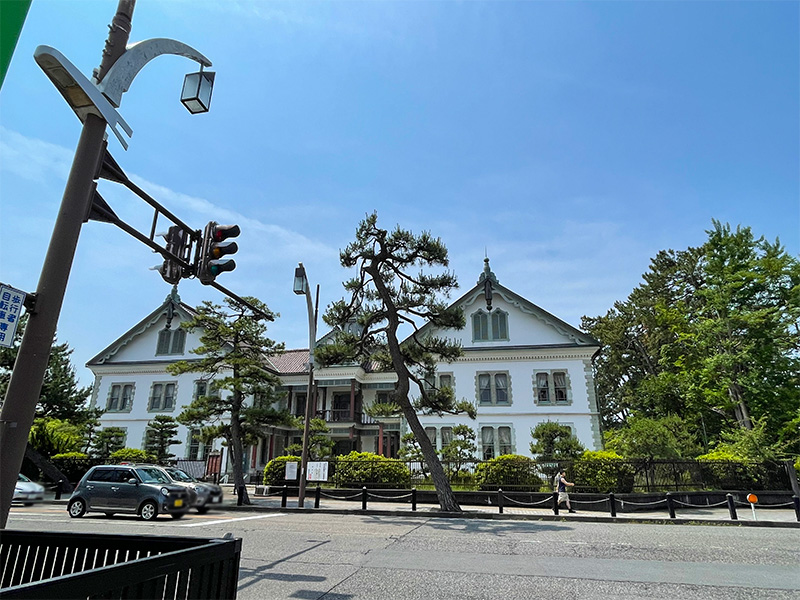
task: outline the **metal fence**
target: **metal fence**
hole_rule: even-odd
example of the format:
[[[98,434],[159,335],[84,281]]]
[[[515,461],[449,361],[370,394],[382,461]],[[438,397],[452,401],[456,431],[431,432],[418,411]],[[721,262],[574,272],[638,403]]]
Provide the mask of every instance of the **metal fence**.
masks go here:
[[[613,491],[620,493],[646,493],[676,491],[746,490],[792,490],[791,482],[785,465],[775,462],[740,462],[644,459],[624,460],[540,462],[524,459],[509,468],[489,468],[491,461],[466,461],[452,462],[442,461],[442,465],[454,489],[494,491],[500,488],[511,491],[550,492],[553,488],[553,478],[560,468],[566,469],[568,479],[576,484],[573,491],[580,493],[606,493]],[[357,460],[328,459],[328,483],[340,488],[420,488],[433,487],[430,470],[422,461],[392,461],[397,465],[401,465],[404,475],[395,470],[388,471],[384,461]],[[264,482],[270,485],[296,485],[297,480],[276,479]],[[357,478],[339,476],[343,469],[359,474]]]
[[[241,546],[241,539],[212,539],[175,537],[58,533],[4,530],[0,539],[0,598],[6,599],[145,598],[169,598],[175,600],[202,599],[232,599],[236,597]]]

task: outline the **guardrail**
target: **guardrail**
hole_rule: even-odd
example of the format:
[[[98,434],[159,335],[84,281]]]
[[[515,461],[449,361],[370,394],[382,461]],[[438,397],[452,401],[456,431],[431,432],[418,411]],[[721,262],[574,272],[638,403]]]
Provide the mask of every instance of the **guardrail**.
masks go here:
[[[0,599],[15,599],[138,598],[169,598],[175,600],[204,599],[232,599],[236,597],[241,549],[241,539],[225,539],[39,532],[12,530],[4,530],[0,539]]]

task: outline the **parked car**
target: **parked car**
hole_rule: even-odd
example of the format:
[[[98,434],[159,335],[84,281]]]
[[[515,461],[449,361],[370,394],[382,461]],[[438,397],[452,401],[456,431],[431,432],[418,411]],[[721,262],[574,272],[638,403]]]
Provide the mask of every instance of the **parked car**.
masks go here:
[[[82,517],[87,511],[102,512],[109,516],[119,513],[130,513],[137,514],[144,520],[149,521],[154,519],[160,514],[168,514],[176,519],[183,517],[196,500],[195,493],[183,486],[174,484],[161,468],[152,466],[116,465],[93,466],[81,480],[70,498],[67,508],[69,515],[74,518]]]
[[[194,490],[197,495],[197,499],[193,505],[201,515],[205,513],[213,506],[221,504],[223,499],[223,489],[218,485],[200,481],[191,475],[182,470],[175,467],[163,467],[164,471],[168,474],[174,483],[188,487]]]
[[[43,501],[44,497],[44,486],[32,481],[24,475],[18,473],[18,477],[13,496],[12,501],[22,502],[26,506],[30,506],[37,502]]]

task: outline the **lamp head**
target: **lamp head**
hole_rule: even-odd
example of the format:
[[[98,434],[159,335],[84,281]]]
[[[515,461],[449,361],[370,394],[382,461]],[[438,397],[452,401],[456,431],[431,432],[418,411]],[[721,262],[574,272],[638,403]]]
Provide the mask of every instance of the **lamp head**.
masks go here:
[[[186,74],[181,95],[181,101],[192,114],[204,113],[209,111],[215,73],[202,71],[202,64],[200,71],[196,73]]]
[[[293,292],[298,295],[303,295],[307,293],[309,289],[308,284],[308,280],[306,274],[305,269],[302,263],[299,263],[299,265],[295,270]]]

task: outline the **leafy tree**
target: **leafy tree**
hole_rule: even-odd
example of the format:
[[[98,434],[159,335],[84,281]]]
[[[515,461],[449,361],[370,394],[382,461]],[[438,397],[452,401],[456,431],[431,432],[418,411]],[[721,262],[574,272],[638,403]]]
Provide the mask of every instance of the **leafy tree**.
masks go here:
[[[36,418],[31,429],[28,442],[29,446],[48,459],[54,455],[80,451],[83,447],[83,438],[81,428],[65,421],[56,419]]]
[[[95,435],[92,443],[91,452],[92,456],[101,460],[108,461],[113,453],[124,448],[126,435],[124,429],[117,427],[107,427],[102,429]]]
[[[572,460],[581,456],[585,449],[578,439],[574,436],[571,429],[567,426],[561,425],[557,422],[545,421],[535,426],[531,431],[531,436],[533,440],[530,444],[531,453],[540,461],[549,461],[554,462]]]
[[[221,437],[229,448],[236,490],[244,486],[244,445],[256,443],[267,426],[292,423],[292,419],[286,411],[280,411],[271,406],[282,397],[277,388],[280,382],[276,375],[266,369],[268,357],[282,351],[283,346],[266,337],[265,315],[269,321],[275,318],[265,304],[254,298],[244,299],[261,312],[256,314],[253,309],[234,300],[225,298],[226,307],[207,302],[202,303],[193,319],[180,324],[189,331],[199,330],[201,346],[191,351],[200,356],[199,360],[179,361],[169,366],[168,371],[175,375],[190,372],[200,373],[213,384],[214,394],[196,397],[177,418],[178,422],[191,427],[202,427],[200,438],[206,443]],[[251,504],[245,488],[243,503]],[[246,403],[247,397],[254,398],[251,404]]]
[[[313,418],[310,423],[308,444],[309,460],[321,460],[330,457],[335,446],[335,442],[330,437],[330,429],[324,420],[319,418]],[[284,449],[284,455],[302,455],[302,444],[291,444]],[[298,419],[297,428],[302,430],[304,419]]]
[[[317,349],[315,355],[322,364],[329,365],[354,361],[375,360],[382,368],[394,370],[398,378],[393,397],[414,434],[431,474],[441,510],[451,512],[461,512],[433,445],[425,434],[417,413],[448,414],[467,413],[474,418],[476,408],[470,402],[456,400],[450,387],[437,388],[426,384],[426,378],[435,371],[437,361],[451,362],[463,353],[460,345],[450,340],[436,337],[430,331],[461,329],[466,324],[461,308],[447,306],[443,301],[457,285],[456,277],[449,272],[428,275],[421,270],[425,267],[448,267],[447,249],[441,241],[425,232],[418,236],[398,228],[391,232],[377,226],[377,213],[371,213],[358,225],[355,239],[339,256],[344,268],[357,268],[357,274],[343,285],[351,298],[334,302],[328,308],[323,320],[335,329],[334,343]],[[413,332],[404,342],[400,341],[401,328]],[[412,383],[420,392],[413,400]],[[424,328],[418,327],[417,320],[426,321]]]
[[[72,350],[67,343],[60,344],[54,339],[36,410],[36,419],[50,418],[68,422],[76,426],[87,425],[92,426],[103,411],[88,408],[87,403],[92,387],[80,387],[75,370],[71,363]],[[28,319],[27,313],[20,318],[12,347],[8,348],[4,347],[0,348],[0,397],[5,397],[7,388]]]
[[[175,457],[175,455],[169,452],[171,446],[182,442],[175,437],[180,426],[174,417],[167,415],[158,415],[148,422],[145,432],[145,451],[153,456],[155,462],[162,464]]]
[[[441,457],[448,465],[451,471],[456,473],[459,472],[466,463],[474,462],[477,450],[475,431],[467,425],[462,424],[452,427],[452,440],[441,449]]]
[[[109,457],[110,460],[115,463],[131,462],[136,463],[153,463],[157,462],[155,455],[150,453],[145,450],[133,448],[123,448],[112,453]]]
[[[685,423],[680,417],[673,415],[656,419],[640,416],[630,418],[624,427],[607,431],[605,435],[605,446],[607,450],[616,452],[625,458],[660,458],[664,459],[693,457],[700,453],[693,436],[688,431]]]
[[[654,258],[642,284],[633,291],[625,302],[617,302],[605,316],[583,319],[583,328],[604,344],[595,365],[601,412],[606,428],[620,427],[632,416],[660,418],[681,414],[690,430],[701,433],[707,446],[721,439],[722,434],[738,428],[752,429],[756,420],[766,418],[771,439],[787,438],[786,424],[798,415],[800,400],[800,261],[786,253],[779,243],[755,238],[748,227],[735,229],[715,221],[704,245],[682,251],[662,251]]]

